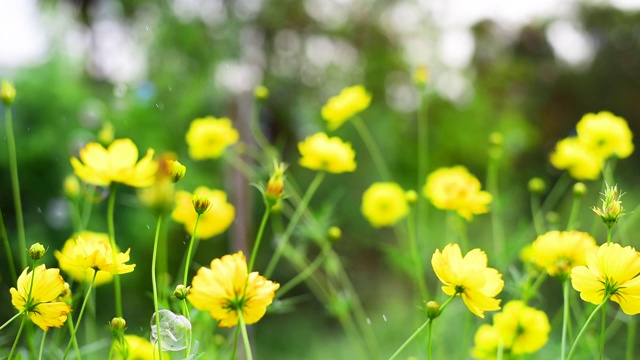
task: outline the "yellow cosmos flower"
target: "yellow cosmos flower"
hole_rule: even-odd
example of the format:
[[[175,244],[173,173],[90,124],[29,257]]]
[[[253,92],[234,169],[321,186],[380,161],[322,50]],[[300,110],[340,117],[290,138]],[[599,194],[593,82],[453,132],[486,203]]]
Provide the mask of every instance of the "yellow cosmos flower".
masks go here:
[[[599,177],[602,169],[603,159],[600,155],[588,146],[577,137],[569,137],[557,142],[555,150],[550,156],[550,161],[553,166],[560,170],[567,170],[573,179],[582,180],[594,180]]]
[[[460,247],[456,244],[447,244],[441,253],[438,248],[433,255],[431,263],[436,275],[443,284],[442,291],[449,296],[460,295],[471,312],[484,319],[484,311],[495,311],[500,309],[500,300],[495,298],[503,289],[504,283],[502,276],[496,269],[487,267],[487,256],[481,249],[472,249],[463,258]]]
[[[79,151],[80,160],[74,157],[71,158],[71,164],[77,176],[87,183],[99,186],[108,186],[113,182],[122,183],[135,187],[146,187],[151,185],[155,180],[155,175],[158,165],[152,158],[154,153],[154,149],[149,149],[144,157],[138,162],[138,150],[135,144],[129,138],[115,140],[106,150],[101,144],[94,142],[89,143]]]
[[[53,252],[55,256],[58,260],[62,269],[75,279],[88,282],[92,279],[94,272],[98,271],[96,278],[96,284],[100,278],[100,283],[110,281],[112,274],[123,274],[132,272],[135,268],[135,264],[124,264],[130,260],[129,249],[124,253],[119,253],[117,248],[115,255],[111,245],[108,236],[104,234],[86,232],[82,232],[77,236],[68,240],[65,244],[62,252],[58,251]]]
[[[214,236],[222,233],[230,226],[234,219],[235,215],[235,207],[231,204],[227,202],[227,196],[225,192],[220,190],[210,189],[204,186],[195,189],[194,194],[184,191],[178,191],[176,194],[176,206],[172,213],[172,218],[177,222],[184,224],[185,231],[193,236],[193,230],[197,216],[194,206],[192,202],[194,196],[204,197],[208,199],[210,203],[209,209],[200,216],[196,236],[202,240],[208,239]]]
[[[13,306],[21,312],[26,308],[26,313],[36,325],[45,331],[52,327],[59,327],[63,326],[68,314],[73,309],[64,302],[58,301],[58,297],[65,292],[65,282],[59,273],[59,269],[46,269],[45,265],[40,265],[33,271],[28,272],[28,268],[24,270],[17,280],[17,288],[10,288]],[[33,287],[29,299],[29,294],[32,282],[33,280]]]
[[[550,330],[550,326],[547,315],[542,311],[529,307],[523,301],[510,301],[504,307],[503,311],[495,315],[493,321],[493,326],[485,324],[480,327],[476,333],[475,338],[475,344],[472,354],[476,359],[495,359],[499,347],[501,344],[504,354],[519,355],[530,354],[536,352],[547,343]]]
[[[217,118],[209,116],[204,118],[199,118],[192,121],[186,135],[186,139],[189,149],[189,154],[192,159],[197,160],[212,159],[219,158],[224,152],[227,147],[237,142],[239,138],[239,132],[233,128],[230,118]]]
[[[580,297],[585,301],[595,304],[599,304],[604,300],[609,298],[619,304],[624,313],[631,315],[640,313],[640,266],[640,257],[635,249],[629,246],[623,247],[615,243],[601,245],[596,251],[587,255],[587,266],[575,266],[571,272],[571,280],[573,288],[580,293]]]
[[[124,335],[124,339],[126,347],[118,343],[115,348],[113,360],[150,360],[159,359],[159,355],[153,345],[146,339],[136,335]],[[163,352],[163,358],[171,358],[168,352]]]
[[[266,308],[272,303],[275,293],[280,285],[267,279],[256,272],[248,274],[246,259],[241,251],[232,255],[226,255],[219,259],[214,259],[211,263],[209,268],[203,267],[199,269],[192,281],[191,290],[187,298],[196,309],[203,311],[208,311],[212,317],[218,321],[220,327],[232,327],[238,324],[238,311],[242,311],[242,315],[246,324],[253,324],[260,320],[266,312]]]
[[[404,190],[397,184],[392,182],[384,183],[380,182],[372,185],[364,192],[362,202],[361,210],[366,219],[370,222],[372,226],[377,227],[392,226],[407,215],[409,211],[409,207],[406,199]]]
[[[329,130],[334,130],[340,127],[345,122],[368,107],[371,101],[371,96],[362,85],[358,85],[350,87],[344,88],[339,95],[331,97],[321,110],[321,115],[327,122],[327,126]]]
[[[585,265],[587,254],[597,249],[596,240],[587,233],[576,231],[551,231],[539,236],[533,243],[532,248],[531,259],[540,267],[544,269],[552,276],[558,276],[563,279],[569,276],[572,268],[579,265]]]
[[[352,172],[356,170],[355,155],[350,143],[346,143],[337,137],[333,137],[329,138],[325,133],[320,132],[308,137],[297,145],[302,157],[299,161],[300,165],[312,170],[325,171],[333,173]]]
[[[621,158],[625,158],[631,155],[634,149],[632,138],[632,134],[625,119],[617,116],[607,111],[602,111],[596,114],[592,113],[585,114],[577,124],[576,128],[579,140],[604,159],[614,156]]]
[[[427,197],[436,208],[446,210],[453,210],[466,219],[471,220],[474,214],[481,214],[486,213],[490,210],[488,206],[492,200],[492,196],[488,192],[480,190],[481,186],[480,181],[474,176],[463,166],[455,166],[450,168],[441,168],[428,175],[426,183],[423,189],[423,195]]]

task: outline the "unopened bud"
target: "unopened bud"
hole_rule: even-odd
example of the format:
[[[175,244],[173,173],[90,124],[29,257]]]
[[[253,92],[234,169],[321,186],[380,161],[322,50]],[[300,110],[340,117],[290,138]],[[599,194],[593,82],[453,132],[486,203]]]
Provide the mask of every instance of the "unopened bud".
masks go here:
[[[338,240],[342,237],[342,233],[340,228],[336,226],[333,226],[328,229],[328,237],[333,240]]]
[[[110,325],[111,330],[114,337],[118,338],[124,335],[124,332],[126,328],[126,321],[121,317],[116,317],[111,320]]]
[[[574,184],[573,188],[573,192],[574,196],[579,198],[584,197],[587,191],[587,189],[586,185],[582,182],[578,182]]]
[[[166,163],[168,173],[171,179],[174,183],[176,183],[181,180],[185,176],[186,172],[186,166],[185,166],[178,161],[176,160],[167,160]]]
[[[533,194],[539,195],[544,193],[546,190],[546,184],[544,180],[538,177],[533,177],[535,178],[530,179],[528,183],[528,190]]]
[[[201,215],[207,212],[210,208],[212,204],[209,198],[205,196],[198,195],[194,195],[192,199],[193,207],[194,205],[194,210],[200,215]]]
[[[433,319],[437,318],[440,314],[440,304],[435,301],[430,301],[428,302],[427,302],[425,307],[427,315],[428,318],[433,320]]]
[[[284,174],[286,170],[287,166],[285,163],[278,163],[275,165],[275,169],[268,182],[266,188],[264,192],[265,202],[270,208],[276,205],[280,200],[283,196],[284,182],[285,178]]]
[[[0,85],[0,98],[5,105],[9,106],[13,103],[16,96],[16,92],[15,88],[12,83],[11,83],[7,81],[2,81]]]
[[[428,67],[424,65],[421,65],[416,68],[413,74],[413,80],[414,84],[415,84],[422,87],[426,86],[427,83],[430,77],[430,75]]]
[[[268,98],[269,94],[269,90],[266,86],[260,85],[254,88],[254,97],[259,100],[264,100]]]
[[[107,121],[103,125],[100,131],[98,132],[97,137],[98,141],[102,144],[106,146],[112,143],[114,139],[115,135],[115,131],[113,126],[112,123]]]
[[[174,296],[179,300],[184,300],[188,295],[190,291],[190,287],[182,284],[179,284],[175,289],[173,293]]]
[[[609,186],[607,183],[605,192],[600,194],[604,196],[601,198],[602,206],[601,208],[592,207],[592,209],[603,221],[608,228],[612,227],[616,224],[620,217],[624,215],[624,209],[620,200],[619,199],[625,194],[619,194],[617,186]]]
[[[64,193],[67,198],[71,200],[79,199],[80,193],[80,184],[78,178],[74,175],[68,175],[64,180],[63,187]]]
[[[405,192],[405,197],[406,201],[410,204],[415,204],[418,200],[418,195],[416,191],[412,190],[409,190]]]
[[[44,255],[46,251],[46,250],[43,245],[39,243],[35,243],[30,247],[28,252],[31,259],[35,261],[40,260]]]

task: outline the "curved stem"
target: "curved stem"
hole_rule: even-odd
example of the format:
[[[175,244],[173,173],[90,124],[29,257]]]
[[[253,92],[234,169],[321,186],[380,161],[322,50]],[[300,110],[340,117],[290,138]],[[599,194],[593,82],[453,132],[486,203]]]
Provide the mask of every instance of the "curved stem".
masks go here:
[[[15,339],[9,354],[8,356],[8,360],[11,360],[15,351],[22,331],[26,322],[26,318],[27,316],[25,315],[22,320]]]
[[[310,200],[318,188],[325,176],[325,172],[317,172],[300,203],[292,216],[290,221],[281,238],[275,251],[273,256],[270,261],[265,272],[265,277],[269,279],[284,250],[285,246],[288,242],[291,235],[301,217],[307,209]]]
[[[162,213],[158,217],[155,235],[152,259],[152,279],[153,295],[155,316],[156,330],[158,334],[157,339],[157,344],[159,359],[162,360],[162,349],[161,336],[159,336],[160,330],[159,310],[158,297],[158,293],[156,277],[156,270],[157,254],[159,235],[161,227],[162,219]]]
[[[114,263],[116,263],[117,247],[115,237],[114,215],[115,209],[116,183],[112,183],[110,187],[109,197],[108,201],[107,220],[110,243],[111,244]],[[116,317],[123,317],[121,294],[121,287],[120,274],[113,274],[114,283],[115,301]]]
[[[569,280],[564,278],[563,285],[563,322],[562,327],[561,350],[561,360],[565,359],[566,350],[567,332],[569,320],[569,312],[570,308],[569,303]]]
[[[251,347],[249,341],[245,322],[244,321],[243,315],[241,310],[237,311],[239,323],[245,348],[245,355],[247,360],[252,360],[252,354]]]
[[[20,188],[18,172],[17,155],[15,139],[12,122],[12,113],[10,105],[5,107],[5,120],[7,141],[8,147],[10,171],[13,197],[15,209],[18,238],[18,246],[19,248],[21,268],[27,267],[26,240],[23,215],[20,193]]]
[[[574,341],[567,357],[567,360],[570,360],[572,357],[577,348],[577,345],[582,336],[585,332],[589,324],[592,320],[595,315],[606,303],[609,298],[609,296],[605,296],[600,304],[594,309],[585,322],[585,323],[577,335]]]
[[[263,235],[265,227],[271,211],[271,207],[267,206],[263,215],[257,235],[256,234],[256,239],[254,243],[250,260],[247,271],[250,274],[253,268],[258,251]]]
[[[97,275],[97,271],[94,271],[94,275],[85,295],[85,297],[76,323],[74,331],[65,351],[63,358],[63,360],[66,359],[71,346],[76,336],[79,325],[82,319],[83,314],[93,287]]]
[[[183,285],[187,286],[188,274],[189,269],[192,258],[192,254],[194,246],[194,244],[196,241],[197,237],[196,237],[198,225],[201,215],[202,214],[198,214],[195,222],[193,232],[191,237],[186,259],[183,278]]]
[[[373,137],[364,123],[361,118],[356,116],[351,121],[365,144],[381,177],[384,181],[388,181],[392,179],[390,172],[378,147]]]

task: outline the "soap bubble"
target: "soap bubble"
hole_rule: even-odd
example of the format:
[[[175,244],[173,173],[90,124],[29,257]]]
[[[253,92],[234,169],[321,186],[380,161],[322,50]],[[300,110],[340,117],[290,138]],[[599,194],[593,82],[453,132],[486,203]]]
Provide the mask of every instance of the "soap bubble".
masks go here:
[[[162,351],[179,351],[187,348],[189,341],[189,333],[191,330],[191,325],[188,319],[184,316],[175,314],[169,310],[164,309],[158,311],[159,323],[159,331],[156,327],[156,313],[153,314],[151,320],[151,344],[156,345],[158,341],[158,336],[162,337],[161,338]]]

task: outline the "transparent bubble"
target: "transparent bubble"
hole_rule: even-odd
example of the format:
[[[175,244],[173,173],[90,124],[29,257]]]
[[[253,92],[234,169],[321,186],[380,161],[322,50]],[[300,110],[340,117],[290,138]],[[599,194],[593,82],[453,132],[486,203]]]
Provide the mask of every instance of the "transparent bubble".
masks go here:
[[[151,343],[156,345],[158,340],[158,333],[161,338],[162,351],[179,351],[187,348],[188,344],[188,335],[191,330],[191,325],[188,319],[184,316],[175,314],[168,310],[164,309],[158,311],[159,323],[159,331],[156,327],[156,313],[153,314],[151,320]]]

